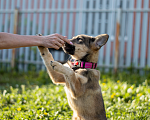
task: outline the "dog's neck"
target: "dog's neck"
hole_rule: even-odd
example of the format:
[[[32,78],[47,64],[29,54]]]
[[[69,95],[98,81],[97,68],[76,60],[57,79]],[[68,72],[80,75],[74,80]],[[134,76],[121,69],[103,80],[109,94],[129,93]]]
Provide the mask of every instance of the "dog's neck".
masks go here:
[[[75,56],[70,56],[69,60],[67,61],[69,62],[67,62],[71,69],[72,68],[74,70],[81,68],[85,68],[96,69],[97,65],[98,58],[99,52],[100,51],[95,51],[91,53],[88,53],[83,57],[80,59],[73,57]]]
[[[99,54],[99,51],[90,51],[90,52],[86,54],[82,57],[80,58],[73,55],[73,56],[70,57],[73,59],[82,61],[87,62],[97,63]]]
[[[86,68],[95,69],[97,68],[97,63],[87,62],[79,60],[76,60],[71,58],[68,60],[68,64],[70,67],[71,68],[75,71],[76,70],[80,68],[84,68],[82,69]]]

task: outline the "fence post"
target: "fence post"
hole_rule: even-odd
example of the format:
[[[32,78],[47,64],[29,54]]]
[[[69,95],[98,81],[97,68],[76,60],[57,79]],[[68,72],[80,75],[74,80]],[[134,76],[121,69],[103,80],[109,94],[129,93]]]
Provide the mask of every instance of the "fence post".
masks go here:
[[[18,10],[19,9],[15,8],[14,13],[14,28],[13,33],[16,34],[17,34],[17,30],[18,20]],[[14,68],[15,64],[15,53],[16,49],[14,49],[16,48],[12,49],[12,57],[11,64],[11,68]]]
[[[116,37],[115,42],[115,55],[114,66],[114,70],[116,74],[117,72],[118,65],[119,57],[119,40],[120,30],[121,16],[121,8],[120,6],[117,10],[117,13],[116,17],[117,15],[116,21],[117,19],[116,28],[116,34],[115,39]]]

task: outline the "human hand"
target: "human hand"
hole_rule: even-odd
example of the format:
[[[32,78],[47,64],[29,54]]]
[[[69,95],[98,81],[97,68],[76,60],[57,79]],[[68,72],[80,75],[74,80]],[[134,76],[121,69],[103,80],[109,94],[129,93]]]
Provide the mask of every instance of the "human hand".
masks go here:
[[[73,44],[70,40],[66,39],[68,38],[61,35],[56,33],[57,34],[53,34],[45,36],[40,36],[42,39],[42,46],[48,48],[53,48],[58,50],[59,48],[63,46],[66,41],[68,44]]]

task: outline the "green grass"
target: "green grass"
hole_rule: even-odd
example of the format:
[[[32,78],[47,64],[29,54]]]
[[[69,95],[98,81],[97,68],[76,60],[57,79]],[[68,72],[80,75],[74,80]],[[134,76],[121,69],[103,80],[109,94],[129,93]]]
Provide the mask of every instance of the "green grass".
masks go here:
[[[60,119],[65,120],[70,120],[73,113],[68,104],[65,92],[62,85],[56,85],[52,84],[50,79],[46,72],[40,71],[42,72],[36,73],[32,72],[24,73],[11,72],[11,73],[0,72],[0,119],[12,119],[16,120],[21,119],[31,119],[31,120],[35,119],[60,120]],[[107,118],[111,120],[150,120],[150,74],[146,74],[141,76],[137,73],[127,73],[123,72],[116,75],[111,74],[107,74],[101,73],[101,78],[99,82],[101,86],[106,110]]]

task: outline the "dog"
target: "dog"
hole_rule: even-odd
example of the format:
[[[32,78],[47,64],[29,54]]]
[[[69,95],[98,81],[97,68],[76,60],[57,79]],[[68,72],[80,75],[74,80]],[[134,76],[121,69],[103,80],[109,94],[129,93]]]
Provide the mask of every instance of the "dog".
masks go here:
[[[75,120],[106,120],[106,114],[103,99],[100,84],[99,86],[100,72],[96,70],[99,53],[100,48],[104,45],[105,45],[108,40],[109,36],[106,34],[102,34],[95,37],[93,37],[86,35],[79,35],[74,37],[70,40],[73,44],[73,45],[66,43],[65,43],[63,47],[62,47],[65,53],[69,54],[72,57],[64,64],[62,64],[58,62],[53,59],[52,55],[47,48],[40,46],[38,46],[39,51],[42,58],[47,69],[47,71],[51,79],[54,84],[64,84],[65,92],[66,92],[69,105],[73,111],[73,115],[72,119]]]

